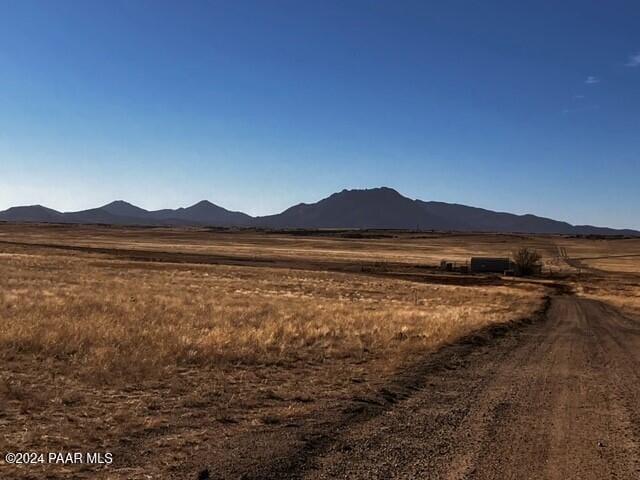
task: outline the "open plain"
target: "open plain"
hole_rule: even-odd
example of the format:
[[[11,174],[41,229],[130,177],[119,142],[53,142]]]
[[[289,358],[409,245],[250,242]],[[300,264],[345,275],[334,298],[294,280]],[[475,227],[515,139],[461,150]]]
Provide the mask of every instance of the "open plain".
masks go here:
[[[640,299],[640,239],[374,231],[271,232],[215,229],[0,224],[0,452],[111,452],[111,465],[0,465],[1,478],[205,479],[210,478],[532,478],[640,478]],[[544,257],[543,275],[529,279],[441,272],[437,267],[442,258],[464,263],[473,255],[506,256],[522,245],[537,249]]]

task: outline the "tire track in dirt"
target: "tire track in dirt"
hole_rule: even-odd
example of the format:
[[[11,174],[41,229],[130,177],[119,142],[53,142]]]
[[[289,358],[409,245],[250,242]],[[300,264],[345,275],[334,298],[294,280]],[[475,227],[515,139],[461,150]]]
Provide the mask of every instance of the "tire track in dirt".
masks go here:
[[[475,398],[482,393],[491,377],[489,370],[493,362],[500,362],[500,353],[507,353],[509,349],[495,350],[496,341],[512,346],[519,342],[519,336],[514,334],[526,325],[539,321],[544,318],[549,305],[549,300],[542,310],[532,318],[505,324],[489,326],[468,336],[425,357],[424,361],[410,366],[391,380],[375,395],[365,398],[354,398],[352,404],[344,408],[343,415],[326,424],[318,431],[308,430],[303,447],[286,457],[277,458],[255,471],[247,471],[242,479],[265,479],[300,478],[319,467],[320,460],[327,452],[338,453],[349,459],[357,444],[344,439],[344,435],[385,415],[394,415],[399,406],[411,402],[425,391],[430,391],[437,397],[433,405],[446,405],[454,401],[468,403],[467,408],[443,409],[436,424],[424,427],[423,436],[429,431],[435,432],[435,426],[449,425],[452,435],[465,419],[465,411],[469,409]],[[458,392],[441,387],[449,385],[452,374],[461,382]],[[486,375],[476,375],[477,371],[468,367],[475,364],[486,367]],[[434,450],[447,447],[447,442],[439,441],[433,446]],[[387,478],[387,474],[378,478]]]
[[[259,478],[357,479],[414,478],[480,479],[635,479],[640,478],[640,407],[635,399],[640,395],[639,380],[640,322],[600,302],[568,296],[555,297],[544,321],[521,326],[493,339],[488,344],[451,346],[432,358],[432,370],[425,369],[424,383],[405,399],[360,421],[348,423],[328,434],[321,445],[312,446],[288,464],[290,468],[265,468]]]

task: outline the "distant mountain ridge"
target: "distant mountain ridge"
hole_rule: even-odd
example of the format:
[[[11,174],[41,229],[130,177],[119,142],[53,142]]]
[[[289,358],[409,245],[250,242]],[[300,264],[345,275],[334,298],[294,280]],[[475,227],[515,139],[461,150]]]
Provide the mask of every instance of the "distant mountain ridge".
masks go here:
[[[253,217],[241,212],[231,211],[205,200],[185,208],[150,211],[136,206],[122,200],[118,200],[97,208],[74,212],[60,212],[38,205],[14,207],[0,213],[0,221],[60,223],[132,225],[176,225],[269,228],[273,229],[300,228],[311,229],[328,228],[379,229],[397,229],[478,232],[559,234],[640,235],[639,231],[628,229],[614,229],[587,225],[575,226],[568,223],[534,215],[518,215],[463,205],[432,201],[413,200],[388,187],[368,189],[344,190],[312,204],[303,203],[293,206],[278,214],[259,217]]]

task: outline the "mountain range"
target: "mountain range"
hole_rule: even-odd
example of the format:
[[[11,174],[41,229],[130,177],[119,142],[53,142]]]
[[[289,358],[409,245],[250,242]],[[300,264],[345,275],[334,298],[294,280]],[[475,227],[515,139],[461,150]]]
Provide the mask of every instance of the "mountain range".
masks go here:
[[[620,230],[586,225],[572,225],[565,222],[528,214],[519,215],[456,204],[432,201],[413,200],[388,187],[370,189],[344,190],[312,204],[303,203],[293,206],[278,214],[259,217],[253,217],[241,212],[231,211],[204,200],[186,208],[149,211],[121,200],[115,201],[101,207],[75,212],[61,212],[39,205],[13,207],[0,213],[0,221],[92,224],[213,226],[228,227],[251,227],[277,229],[293,228],[298,229],[339,228],[362,229],[399,229],[480,232],[558,234],[640,235],[639,231],[624,229]]]

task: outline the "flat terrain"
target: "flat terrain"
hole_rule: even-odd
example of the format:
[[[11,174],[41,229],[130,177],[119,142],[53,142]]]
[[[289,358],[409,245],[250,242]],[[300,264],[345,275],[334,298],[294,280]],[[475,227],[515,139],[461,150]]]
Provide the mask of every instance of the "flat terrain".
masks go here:
[[[329,449],[306,463],[299,477],[316,479],[351,478],[390,478],[567,479],[634,479],[640,477],[640,409],[637,402],[640,382],[640,323],[599,302],[568,297],[554,298],[545,321],[523,327],[487,345],[470,349],[467,345],[454,347],[436,361],[445,363],[444,368],[428,375],[428,386],[419,390],[406,401],[388,409],[372,420],[341,431]]]
[[[112,452],[112,465],[0,465],[0,474],[9,478],[197,479],[215,478],[638,478],[640,461],[639,355],[640,337],[640,239],[608,240],[542,236],[359,232],[274,233],[191,229],[16,225],[0,225],[0,403],[0,451],[57,451]],[[506,255],[524,244],[538,249],[545,257],[545,277],[529,279],[441,273],[436,267],[442,257],[462,262],[472,255]]]

